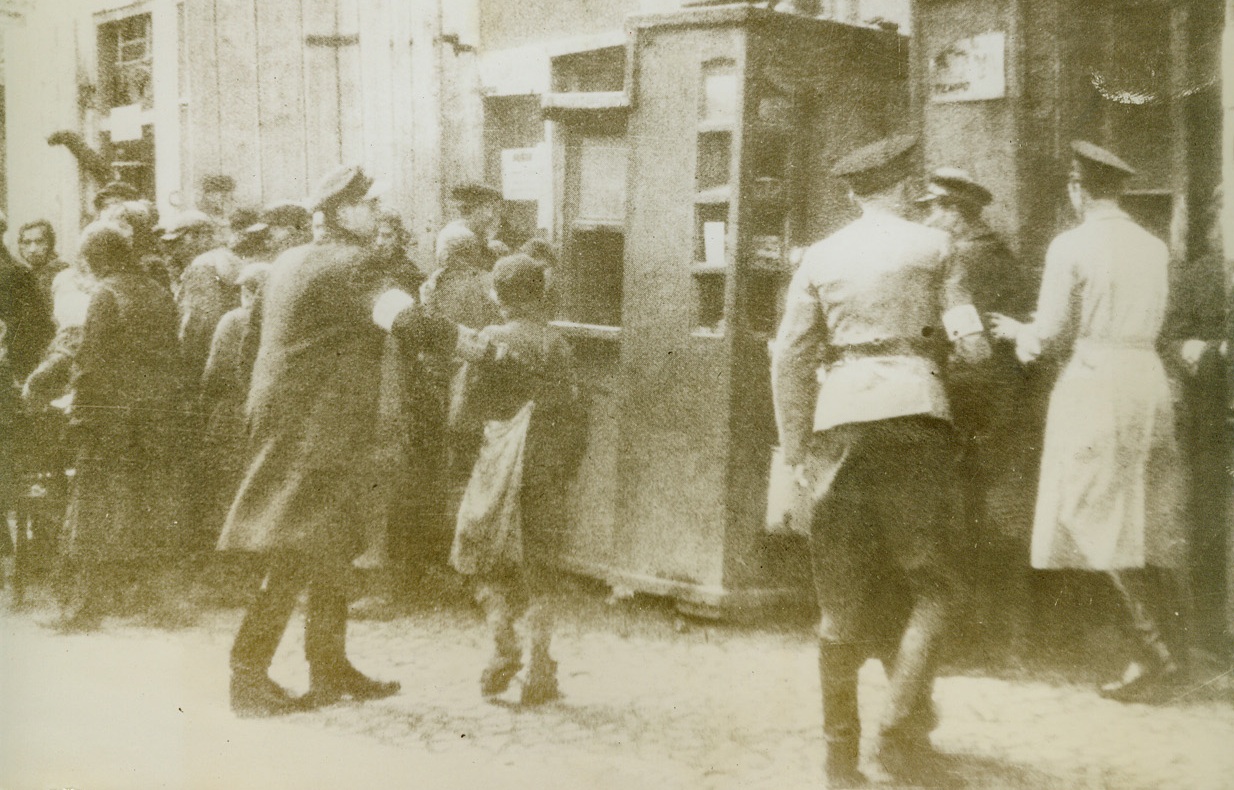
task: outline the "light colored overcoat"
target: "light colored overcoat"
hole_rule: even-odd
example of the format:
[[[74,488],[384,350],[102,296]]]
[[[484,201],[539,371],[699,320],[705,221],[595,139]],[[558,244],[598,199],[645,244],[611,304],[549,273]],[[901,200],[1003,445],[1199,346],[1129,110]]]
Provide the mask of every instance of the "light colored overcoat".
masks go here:
[[[1022,360],[1042,354],[1066,361],[1050,397],[1032,541],[1033,568],[1102,570],[1179,565],[1186,549],[1178,516],[1180,484],[1170,387],[1156,346],[1166,311],[1168,251],[1166,245],[1133,222],[1128,215],[1113,205],[1102,203],[1089,208],[1081,225],[1058,236],[1049,247],[1035,321],[1022,329],[1016,345]]]

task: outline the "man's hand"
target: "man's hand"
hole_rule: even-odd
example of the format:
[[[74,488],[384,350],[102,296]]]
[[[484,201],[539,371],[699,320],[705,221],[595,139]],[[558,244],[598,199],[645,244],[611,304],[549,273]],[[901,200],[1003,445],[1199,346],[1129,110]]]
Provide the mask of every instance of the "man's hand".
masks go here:
[[[991,313],[987,315],[990,334],[997,339],[1012,341],[1016,340],[1023,326],[1022,322],[1000,313]]]
[[[1192,338],[1182,342],[1179,351],[1179,355],[1188,373],[1193,376],[1198,372],[1200,362],[1203,355],[1207,349],[1207,342],[1196,338]]]
[[[795,483],[802,489],[808,489],[810,485],[808,474],[804,463],[799,463],[791,466],[792,475]]]
[[[375,302],[372,314],[372,321],[387,332],[391,331],[394,320],[402,311],[415,304],[414,297],[399,289],[389,289],[381,294]]]

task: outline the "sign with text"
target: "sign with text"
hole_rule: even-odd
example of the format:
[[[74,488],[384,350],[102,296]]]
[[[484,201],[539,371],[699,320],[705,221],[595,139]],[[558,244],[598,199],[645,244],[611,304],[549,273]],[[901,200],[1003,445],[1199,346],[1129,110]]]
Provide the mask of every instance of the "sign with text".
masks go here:
[[[1005,34],[1001,32],[990,32],[979,35],[957,40],[930,59],[930,83],[932,100],[936,102],[953,102],[987,100],[1003,98],[1006,92],[1005,59]]]
[[[543,146],[505,149],[501,152],[502,191],[504,200],[538,201],[542,199],[551,175],[549,171],[549,160]]]

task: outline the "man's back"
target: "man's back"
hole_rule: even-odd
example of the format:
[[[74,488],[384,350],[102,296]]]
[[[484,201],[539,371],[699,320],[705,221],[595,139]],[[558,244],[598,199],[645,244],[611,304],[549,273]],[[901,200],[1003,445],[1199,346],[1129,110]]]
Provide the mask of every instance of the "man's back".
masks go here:
[[[819,345],[814,358],[827,366],[814,404],[796,403],[789,408],[812,408],[814,431],[842,424],[922,414],[944,418],[949,417],[939,363],[947,340],[941,319],[945,308],[960,300],[948,263],[951,242],[946,234],[883,212],[861,218],[810,248],[793,282],[778,345],[782,351],[802,341]]]

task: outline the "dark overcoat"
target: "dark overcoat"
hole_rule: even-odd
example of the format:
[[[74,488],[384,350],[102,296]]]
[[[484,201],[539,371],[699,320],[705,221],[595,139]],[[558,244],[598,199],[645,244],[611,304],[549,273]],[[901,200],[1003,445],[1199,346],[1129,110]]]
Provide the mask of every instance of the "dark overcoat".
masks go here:
[[[567,482],[578,460],[586,428],[576,380],[573,356],[568,341],[541,319],[516,318],[504,324],[486,327],[480,334],[482,342],[506,346],[511,356],[503,362],[483,361],[465,363],[461,376],[463,382],[455,408],[462,418],[470,421],[509,420],[530,400],[535,403],[527,435],[519,495],[524,562],[544,563],[556,553],[564,525],[565,507],[563,499]]]
[[[247,468],[248,439],[244,408],[249,388],[252,361],[244,355],[245,341],[250,326],[251,308],[241,306],[230,311],[221,319],[215,332],[201,384],[201,407],[206,416],[205,430],[202,441],[203,507],[204,528],[214,531],[211,541],[216,539],[237,488]]]
[[[176,340],[177,310],[171,295],[146,274],[134,271],[104,277],[91,298],[79,348],[74,359],[72,416],[80,446],[67,517],[68,553],[87,561],[120,561],[177,551],[179,536],[175,507],[177,477],[175,471],[183,431],[183,369]]]
[[[260,338],[247,405],[251,460],[229,512],[218,544],[221,549],[304,552],[324,561],[350,560],[362,551],[371,520],[384,516],[383,488],[374,484],[377,478],[375,444],[379,410],[379,391],[385,334],[371,320],[372,306],[385,281],[365,250],[339,240],[289,249],[275,263],[265,289]]]

